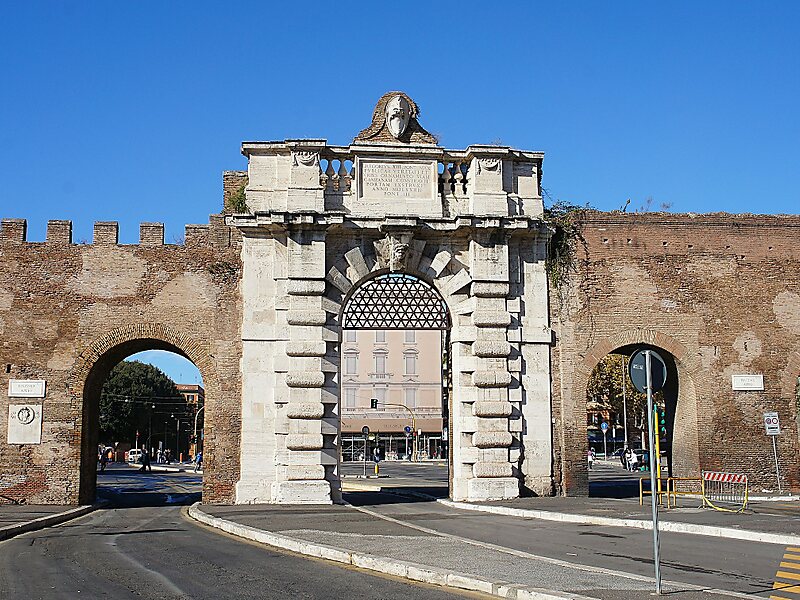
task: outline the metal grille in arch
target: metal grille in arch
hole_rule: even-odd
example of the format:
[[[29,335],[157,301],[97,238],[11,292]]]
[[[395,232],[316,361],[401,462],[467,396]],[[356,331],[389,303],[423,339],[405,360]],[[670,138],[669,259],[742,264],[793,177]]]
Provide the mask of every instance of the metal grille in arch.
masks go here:
[[[434,329],[443,330],[448,328],[447,309],[441,296],[432,286],[417,278],[406,274],[392,273],[379,276],[364,283],[350,297],[343,314],[342,327],[346,329]]]

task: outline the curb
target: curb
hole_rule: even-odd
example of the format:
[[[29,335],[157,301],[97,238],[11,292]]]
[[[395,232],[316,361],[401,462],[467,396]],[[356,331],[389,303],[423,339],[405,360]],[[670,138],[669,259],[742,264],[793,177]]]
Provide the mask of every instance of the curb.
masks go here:
[[[452,508],[497,514],[516,517],[601,526],[623,527],[652,530],[652,522],[648,520],[616,518],[554,512],[550,511],[510,508],[512,507],[479,505],[441,499],[436,499],[439,503]],[[734,539],[764,543],[784,545],[800,545],[800,535],[768,533],[724,527],[659,520],[659,530],[671,532]]]
[[[6,540],[25,533],[53,526],[84,515],[94,511],[103,505],[99,504],[79,506],[75,508],[59,513],[42,517],[25,522],[0,528],[0,541]]]
[[[417,564],[305,541],[269,532],[207,514],[199,508],[200,503],[195,503],[188,508],[188,514],[197,521],[239,537],[303,555],[327,560],[427,584],[481,592],[503,598],[522,600],[598,600],[591,597],[529,587],[501,581],[492,581],[453,571]]]

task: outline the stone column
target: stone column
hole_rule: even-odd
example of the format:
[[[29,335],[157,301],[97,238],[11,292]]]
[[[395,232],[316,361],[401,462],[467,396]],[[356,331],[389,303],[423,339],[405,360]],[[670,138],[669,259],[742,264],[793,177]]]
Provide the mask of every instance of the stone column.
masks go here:
[[[519,272],[518,283],[514,284],[518,296],[524,300],[525,311],[520,317],[520,330],[519,341],[521,357],[521,407],[524,426],[522,430],[522,454],[521,469],[524,486],[532,493],[539,495],[553,495],[552,411],[550,353],[553,338],[549,323],[548,282],[545,264],[547,237],[538,235],[532,239],[526,236],[511,248],[519,254]]]
[[[475,419],[472,443],[477,449],[477,460],[473,465],[473,478],[468,481],[468,498],[472,500],[515,498],[519,496],[519,482],[515,476],[509,449],[519,445],[510,431],[509,419],[514,409],[509,401],[509,388],[513,384],[507,360],[512,350],[507,338],[507,329],[512,321],[506,303],[509,292],[509,259],[507,241],[503,232],[497,230],[476,233],[470,245],[473,304],[472,322],[476,329],[471,353],[475,356],[475,369],[472,375],[472,383],[477,389],[472,409]]]
[[[276,401],[283,405],[277,412],[284,411],[286,436],[282,436],[285,450],[278,455],[277,476],[273,491],[274,501],[281,503],[329,503],[338,496],[338,485],[332,499],[330,479],[339,482],[335,469],[336,460],[333,439],[337,432],[336,419],[336,395],[326,390],[326,379],[332,377],[336,370],[335,361],[328,360],[327,341],[331,336],[326,328],[327,316],[325,294],[325,231],[301,230],[288,233],[288,271],[287,290],[289,305],[287,318],[288,340],[285,351],[288,358],[288,369],[284,378],[289,395]]]
[[[286,342],[285,311],[280,311],[279,299],[285,297],[286,285],[286,237],[259,230],[247,232],[242,241],[242,256],[243,270],[241,286],[243,305],[242,340],[242,415],[240,453],[240,478],[236,486],[236,503],[267,503],[273,501],[272,486],[275,480],[276,438],[276,401],[283,396],[279,390],[284,384],[283,377],[277,375]]]

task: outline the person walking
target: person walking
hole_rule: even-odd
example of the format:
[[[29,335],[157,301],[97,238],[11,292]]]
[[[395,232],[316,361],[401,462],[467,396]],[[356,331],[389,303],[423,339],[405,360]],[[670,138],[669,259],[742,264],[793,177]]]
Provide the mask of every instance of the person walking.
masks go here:
[[[194,462],[195,462],[194,471],[195,472],[199,471],[197,470],[202,468],[203,454],[200,450],[195,457]]]
[[[587,457],[588,467],[590,470],[593,469],[593,465],[594,463],[595,457],[594,453],[592,449],[589,449],[587,453]]]
[[[142,453],[141,458],[142,465],[139,471],[142,472],[148,471],[152,471],[151,463],[150,458],[149,452],[145,448]]]

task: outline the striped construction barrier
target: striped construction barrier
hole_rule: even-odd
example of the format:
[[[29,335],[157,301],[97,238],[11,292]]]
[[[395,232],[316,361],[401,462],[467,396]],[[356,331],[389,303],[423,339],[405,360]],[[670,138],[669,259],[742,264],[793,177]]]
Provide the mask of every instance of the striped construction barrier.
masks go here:
[[[707,506],[717,510],[728,512],[743,512],[748,504],[748,479],[746,474],[710,471],[701,471],[701,478],[703,507]],[[737,508],[730,508],[719,506],[723,504],[733,505]]]

